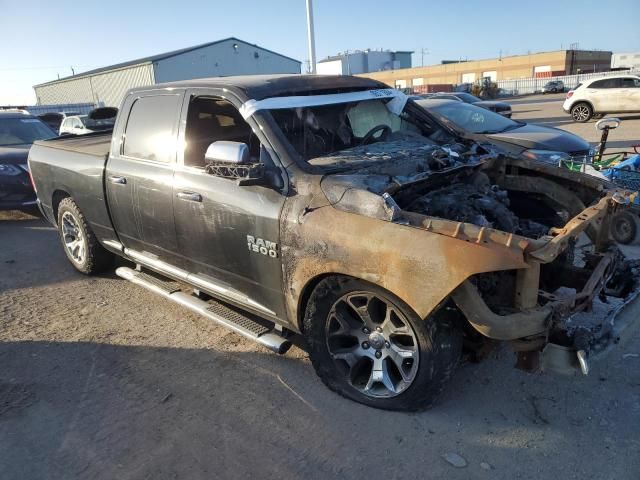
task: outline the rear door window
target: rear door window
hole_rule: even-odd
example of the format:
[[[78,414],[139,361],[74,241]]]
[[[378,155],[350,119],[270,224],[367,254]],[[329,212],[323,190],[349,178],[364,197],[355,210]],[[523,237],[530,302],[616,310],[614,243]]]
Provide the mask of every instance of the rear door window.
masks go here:
[[[176,153],[177,133],[176,122],[181,101],[181,94],[162,95],[139,97],[132,105],[126,125],[123,149],[123,154],[128,157],[165,163],[175,162]]]
[[[632,78],[625,78],[621,79],[622,84],[621,87],[624,88],[639,88],[640,86],[640,80]]]
[[[616,88],[620,88],[620,79],[616,78],[610,79],[605,79],[593,82],[589,88],[600,89]]]

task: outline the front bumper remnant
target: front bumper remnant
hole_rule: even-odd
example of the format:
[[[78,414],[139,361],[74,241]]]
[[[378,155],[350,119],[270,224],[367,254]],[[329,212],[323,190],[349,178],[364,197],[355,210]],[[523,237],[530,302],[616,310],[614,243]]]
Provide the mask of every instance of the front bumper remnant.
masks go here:
[[[613,248],[604,254],[592,254],[585,266],[580,268],[572,267],[563,275],[575,282],[569,286],[576,291],[572,295],[560,297],[542,290],[538,290],[538,301],[535,307],[501,315],[492,311],[481,296],[472,279],[466,280],[452,293],[452,298],[472,326],[485,337],[497,340],[509,341],[520,357],[518,367],[533,370],[541,367],[545,370],[563,373],[581,371],[585,374],[589,371],[587,360],[590,352],[604,347],[612,337],[612,324],[609,318],[604,318],[597,324],[588,326],[566,321],[578,313],[590,310],[594,299],[600,295],[611,294],[612,278],[623,268],[623,258],[617,249]]]

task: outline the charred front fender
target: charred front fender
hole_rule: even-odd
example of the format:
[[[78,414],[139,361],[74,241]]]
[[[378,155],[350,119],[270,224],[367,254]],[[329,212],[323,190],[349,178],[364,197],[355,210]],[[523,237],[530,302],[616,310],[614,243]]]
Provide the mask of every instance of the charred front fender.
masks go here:
[[[424,226],[397,223],[342,210],[331,206],[323,195],[315,194],[290,197],[285,204],[281,236],[286,299],[288,315],[292,322],[299,322],[303,315],[306,289],[317,279],[328,274],[348,275],[380,286],[398,296],[423,318],[427,317],[437,306],[471,275],[494,271],[531,268],[522,257],[527,244],[509,240],[506,235],[503,243],[496,242],[482,232],[472,239],[462,232],[462,224],[441,220],[451,231],[458,230],[458,236],[443,235]]]

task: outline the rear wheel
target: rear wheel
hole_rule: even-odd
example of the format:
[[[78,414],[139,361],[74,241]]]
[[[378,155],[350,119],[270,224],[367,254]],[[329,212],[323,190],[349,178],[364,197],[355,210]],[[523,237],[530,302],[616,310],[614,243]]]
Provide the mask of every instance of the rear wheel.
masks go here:
[[[377,408],[411,411],[430,407],[454,372],[460,358],[462,347],[462,333],[453,325],[437,314],[423,321],[402,301],[390,293],[374,285],[348,277],[332,277],[321,281],[310,298],[304,321],[304,327],[311,359],[317,374],[329,388],[350,399]]]
[[[629,244],[635,240],[637,232],[637,224],[635,216],[629,212],[621,212],[612,217],[611,230],[611,235],[616,242],[623,244]]]
[[[586,122],[593,116],[593,111],[590,105],[583,102],[581,102],[574,105],[571,109],[571,115],[574,121],[582,123]]]
[[[88,275],[103,271],[112,265],[114,256],[100,245],[84,216],[75,203],[71,198],[64,198],[58,206],[58,228],[62,244],[68,259],[77,270]]]

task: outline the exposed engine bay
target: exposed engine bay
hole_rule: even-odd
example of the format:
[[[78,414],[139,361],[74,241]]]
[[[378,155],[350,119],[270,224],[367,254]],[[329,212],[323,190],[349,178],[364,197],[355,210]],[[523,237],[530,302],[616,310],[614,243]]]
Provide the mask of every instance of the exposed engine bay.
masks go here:
[[[548,233],[550,226],[528,218],[520,218],[513,212],[508,192],[496,185],[491,185],[488,176],[482,173],[477,173],[468,178],[468,183],[455,183],[429,192],[417,198],[406,206],[406,210],[430,216],[461,222],[470,223],[483,227],[494,228],[503,231],[537,239]]]

